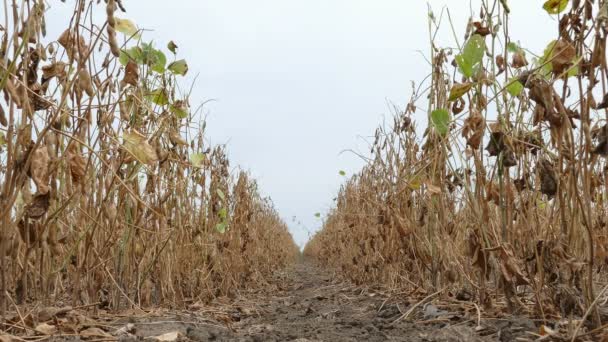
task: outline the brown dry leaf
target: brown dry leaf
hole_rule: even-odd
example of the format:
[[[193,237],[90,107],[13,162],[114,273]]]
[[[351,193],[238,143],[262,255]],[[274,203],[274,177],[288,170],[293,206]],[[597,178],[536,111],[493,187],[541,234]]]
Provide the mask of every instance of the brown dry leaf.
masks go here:
[[[603,156],[608,156],[608,124],[602,127],[597,134],[598,145],[594,148],[592,152],[593,154],[597,154]]]
[[[467,141],[467,145],[476,150],[479,149],[482,137],[483,137],[485,128],[485,120],[478,111],[476,111],[471,113],[469,117],[465,119],[464,126],[462,131],[462,135]]]
[[[27,207],[26,212],[28,217],[32,219],[38,219],[45,215],[50,205],[50,192],[43,194],[38,194],[34,196],[31,203]]]
[[[177,331],[173,331],[175,332],[171,332],[156,336],[152,337],[151,340],[161,342],[172,342],[176,341],[182,337],[181,333]]]
[[[43,73],[42,76],[42,83],[46,82],[56,76],[59,80],[63,80],[67,75],[66,70],[67,64],[60,61],[58,61],[51,64],[41,67]]]
[[[522,285],[529,285],[529,280],[523,273],[520,268],[514,256],[512,251],[503,246],[500,249],[500,265],[501,271],[506,281],[513,284],[517,286]]]
[[[4,334],[0,335],[0,342],[16,342],[21,340],[12,335],[7,335]]]
[[[487,256],[480,242],[480,239],[476,231],[469,229],[468,234],[468,255],[472,260],[472,265],[477,267],[481,270],[482,274],[486,274],[486,270],[488,270]]]
[[[57,328],[56,326],[45,323],[41,323],[35,327],[35,331],[45,335],[52,335],[56,333],[57,333]]]
[[[477,34],[483,37],[484,37],[492,33],[490,28],[488,26],[484,25],[480,22],[477,21],[472,23],[475,28],[475,30],[474,34]]]
[[[571,66],[573,62],[576,57],[576,52],[575,48],[572,44],[568,42],[563,39],[559,39],[555,44],[553,48],[553,52],[551,57],[551,61],[553,69],[553,73],[557,75],[561,74]]]
[[[31,157],[30,170],[30,176],[34,181],[40,194],[44,194],[48,193],[49,189],[49,169],[50,159],[47,147],[43,145],[34,151]]]
[[[537,78],[531,78],[528,82],[528,86],[530,89],[529,95],[531,99],[539,105],[543,106],[547,112],[553,112],[555,107],[553,95],[553,89],[550,84],[546,81],[542,79],[535,77]]]
[[[557,177],[554,170],[553,164],[547,159],[542,159],[538,167],[538,171],[540,175],[541,183],[541,193],[542,193],[551,197],[555,195],[557,191]]]
[[[142,163],[151,165],[158,161],[158,157],[155,148],[150,145],[142,134],[134,130],[131,132],[123,135],[124,141],[123,147],[136,159]]]
[[[87,338],[109,338],[113,337],[113,336],[99,328],[95,327],[91,327],[89,328],[79,332],[80,337]]]
[[[524,67],[528,65],[528,61],[526,59],[524,54],[520,51],[513,53],[512,62],[512,67],[518,69]]]
[[[125,68],[125,73],[122,82],[123,87],[127,84],[131,85],[134,87],[136,87],[138,83],[139,77],[139,72],[138,65],[134,62],[131,60],[129,60]]]
[[[37,315],[38,321],[42,322],[46,322],[51,320],[58,316],[63,315],[73,310],[73,308],[69,306],[60,308],[56,307],[48,307],[42,308],[38,311]]]
[[[505,71],[505,60],[503,56],[502,55],[498,55],[495,59],[496,60],[496,64],[499,69],[498,75]]]

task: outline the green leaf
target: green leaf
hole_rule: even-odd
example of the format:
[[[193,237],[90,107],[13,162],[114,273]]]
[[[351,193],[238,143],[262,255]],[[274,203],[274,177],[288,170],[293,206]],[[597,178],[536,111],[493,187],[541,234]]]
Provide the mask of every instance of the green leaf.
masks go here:
[[[516,97],[520,95],[524,88],[523,83],[519,82],[517,78],[512,78],[509,82],[506,87],[506,89],[512,96]]]
[[[339,173],[340,176],[346,176],[346,172],[342,170],[340,170]]]
[[[512,53],[520,52],[522,50],[517,44],[513,42],[509,42],[507,45],[507,51],[511,52]]]
[[[165,73],[165,67],[167,60],[165,54],[161,51],[154,48],[151,43],[142,43],[143,58],[143,62],[147,65],[154,71],[158,73]]]
[[[222,201],[225,201],[225,195],[223,191],[219,189],[217,189],[217,191],[216,191],[218,196],[219,196]]]
[[[206,157],[204,154],[200,153],[194,153],[190,155],[190,159],[191,163],[193,166],[198,168],[202,167],[204,160],[205,162]]]
[[[546,207],[546,202],[543,201],[539,199],[537,199],[537,203],[536,203],[538,208],[542,210],[544,210]]]
[[[185,60],[183,59],[182,59],[177,61],[173,62],[168,66],[168,70],[175,74],[184,76],[188,71],[188,66]]]
[[[3,132],[0,132],[0,146],[3,146],[7,144],[7,142],[5,136]]]
[[[227,227],[227,223],[225,222],[221,222],[217,224],[215,228],[218,233],[224,234],[226,231]]]
[[[431,114],[431,120],[433,125],[437,131],[441,136],[445,136],[448,133],[449,129],[450,120],[450,116],[449,112],[445,109],[436,109]]]
[[[137,38],[139,38],[135,35],[138,33],[138,29],[134,22],[128,19],[123,19],[116,17],[115,18],[116,23],[115,27],[116,31],[120,32],[124,34],[128,37],[130,37],[134,36]]]
[[[448,101],[454,101],[458,99],[464,95],[473,87],[473,83],[468,82],[466,83],[458,84],[454,84],[451,89]]]
[[[183,101],[176,101],[176,102],[172,104],[170,108],[172,113],[178,118],[180,119],[184,119],[188,117],[188,112],[187,107],[184,103]]]
[[[420,177],[421,176],[414,176],[408,183],[408,187],[412,190],[418,190],[420,189],[422,185],[422,181]]]
[[[221,208],[219,212],[218,211],[218,216],[223,220],[225,220],[227,217],[227,209],[225,208]]]
[[[483,57],[485,52],[486,46],[485,41],[483,37],[477,34],[475,34],[467,41],[462,51],[462,53],[456,56],[456,61],[463,75],[467,77],[471,77],[480,71],[482,66]]]
[[[174,54],[176,54],[176,51],[178,47],[174,42],[174,41],[171,40],[167,45],[167,47],[169,50],[170,51]]]
[[[321,216],[321,213],[317,212],[317,214],[316,212],[314,216],[318,218],[322,217]]]
[[[149,100],[154,103],[161,106],[167,105],[169,102],[169,100],[165,90],[161,88],[158,88],[147,95],[148,100]]]
[[[549,0],[544,3],[543,8],[544,9],[550,14],[558,14],[565,10],[569,2],[569,0]]]
[[[166,58],[166,57],[163,52],[159,50],[155,50],[154,52],[155,58],[155,62],[151,65],[150,65],[152,70],[156,72],[161,74],[165,72]]]
[[[126,66],[129,60],[132,60],[138,64],[143,64],[144,62],[144,56],[142,48],[138,46],[135,46],[131,48],[126,50],[124,50],[124,49],[120,51],[119,62],[124,66]]]

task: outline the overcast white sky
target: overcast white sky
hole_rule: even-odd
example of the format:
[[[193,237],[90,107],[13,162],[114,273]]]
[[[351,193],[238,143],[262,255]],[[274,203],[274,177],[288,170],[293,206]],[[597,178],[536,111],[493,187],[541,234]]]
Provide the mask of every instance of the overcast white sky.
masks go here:
[[[227,143],[232,164],[250,171],[258,179],[263,193],[271,197],[301,246],[308,238],[307,230],[314,231],[323,223],[313,214],[328,211],[343,179],[338,170],[345,170],[349,176],[362,167],[363,162],[353,154],[340,152],[346,149],[358,149],[367,154],[367,146],[359,136],[370,136],[383,119],[391,116],[389,101],[403,108],[411,93],[411,81],[421,81],[430,71],[419,50],[428,56],[427,4],[437,14],[448,4],[460,40],[472,9],[478,15],[479,1],[443,0],[319,0],[176,0],[169,1],[123,0],[128,13],[118,15],[133,20],[139,27],[152,30],[144,34],[145,40],[153,40],[163,48],[170,39],[179,45],[179,56],[187,59],[190,69],[188,80],[199,74],[191,99],[193,103],[216,99],[205,108],[208,113],[208,139],[214,144]],[[542,11],[542,0],[508,0],[512,10],[511,38],[520,41],[523,47],[533,46],[544,47],[552,38],[557,21]],[[74,5],[53,0],[50,20],[65,20]],[[452,45],[453,37],[446,24],[441,41]]]

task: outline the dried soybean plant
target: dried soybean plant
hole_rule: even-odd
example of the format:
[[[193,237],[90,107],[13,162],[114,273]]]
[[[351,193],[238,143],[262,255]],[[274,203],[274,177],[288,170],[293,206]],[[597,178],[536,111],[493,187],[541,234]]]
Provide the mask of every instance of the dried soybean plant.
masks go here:
[[[201,116],[189,109],[189,94],[180,91],[179,81],[188,71],[187,61],[177,58],[177,44],[169,42],[165,50],[147,42],[132,21],[122,18],[124,9],[120,0],[94,1],[78,0],[74,2],[73,17],[64,19],[67,27],[59,37],[46,37],[45,14],[50,9],[43,0],[19,1],[4,1],[4,22],[0,24],[0,89],[4,98],[0,101],[0,306],[2,317],[13,305],[37,301],[81,305],[97,304],[111,309],[157,305],[182,306],[192,301],[203,301],[264,280],[270,271],[294,261],[298,251],[286,227],[269,201],[260,197],[256,183],[243,171],[234,179],[223,147],[209,147],[204,138],[204,122],[197,128]]]
[[[540,49],[520,45],[509,37],[510,16],[514,16],[504,1],[479,1],[480,11],[467,22],[465,38],[453,48],[440,48],[431,41],[431,74],[425,91],[415,90],[407,109],[396,115],[391,129],[380,128],[376,131],[370,163],[341,187],[335,208],[329,213],[322,229],[306,247],[305,252],[324,263],[339,267],[358,282],[377,282],[429,293],[438,291],[461,300],[473,300],[487,308],[505,306],[513,312],[526,312],[545,319],[586,315],[595,326],[608,319],[608,311],[596,308],[597,296],[606,296],[608,177],[606,158],[608,154],[606,38],[608,34],[608,1],[549,0],[537,14],[556,17],[556,39]],[[417,135],[413,119],[416,113],[428,113],[428,125],[421,140]],[[442,20],[430,14],[430,36],[435,38]],[[422,102],[427,108],[416,108]]]

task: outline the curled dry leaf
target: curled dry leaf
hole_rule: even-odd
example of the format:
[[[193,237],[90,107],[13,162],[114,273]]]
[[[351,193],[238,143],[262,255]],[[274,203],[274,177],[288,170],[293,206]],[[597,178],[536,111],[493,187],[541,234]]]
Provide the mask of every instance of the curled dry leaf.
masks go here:
[[[47,335],[52,335],[56,333],[57,333],[57,328],[56,326],[45,323],[41,323],[35,327],[35,331],[42,334]]]
[[[576,57],[576,52],[575,48],[572,44],[568,42],[563,39],[559,39],[553,46],[553,51],[551,55],[551,62],[554,74],[558,75],[562,73],[572,66],[573,62]]]
[[[557,177],[553,165],[550,161],[546,159],[542,159],[538,166],[538,171],[540,175],[541,185],[541,193],[550,196],[548,197],[553,197],[557,192]]]
[[[491,28],[483,24],[480,22],[477,21],[472,23],[475,28],[475,30],[474,34],[480,35],[480,36],[484,37],[492,33]]]
[[[132,132],[124,134],[124,147],[134,158],[143,163],[151,165],[158,161],[158,157],[155,148],[150,145],[142,134],[134,130]]]
[[[67,69],[67,64],[60,61],[58,61],[51,64],[42,67],[42,76],[41,81],[44,89],[44,87],[48,86],[48,83],[52,78],[57,77],[59,81],[63,81],[67,76],[66,67]]]
[[[27,216],[32,219],[38,219],[45,215],[50,205],[50,191],[45,194],[38,194],[34,196],[30,204],[27,206],[26,211]]]
[[[43,145],[39,147],[32,153],[31,158],[29,173],[36,185],[39,193],[44,194],[48,193],[49,189],[49,169],[50,159],[47,147]]]
[[[525,56],[522,51],[518,51],[513,54],[512,59],[512,67],[518,69],[524,67],[528,65],[528,61],[527,61]]]
[[[139,71],[138,66],[134,61],[130,60],[129,60],[125,68],[125,72],[124,77],[122,81],[122,86],[131,85],[134,87],[136,87],[138,83],[139,79]]]
[[[496,64],[499,69],[499,72],[496,74],[498,75],[502,74],[505,70],[506,66],[505,65],[505,60],[503,56],[502,55],[498,55],[495,59],[496,60]]]
[[[465,118],[464,126],[462,131],[462,135],[467,141],[467,145],[476,150],[479,149],[482,137],[483,137],[485,128],[485,120],[482,115],[478,112],[474,110],[466,120]]]
[[[503,246],[499,248],[500,260],[500,267],[502,274],[506,281],[517,286],[524,285],[529,285],[530,283],[529,279],[524,275],[512,251]]]

